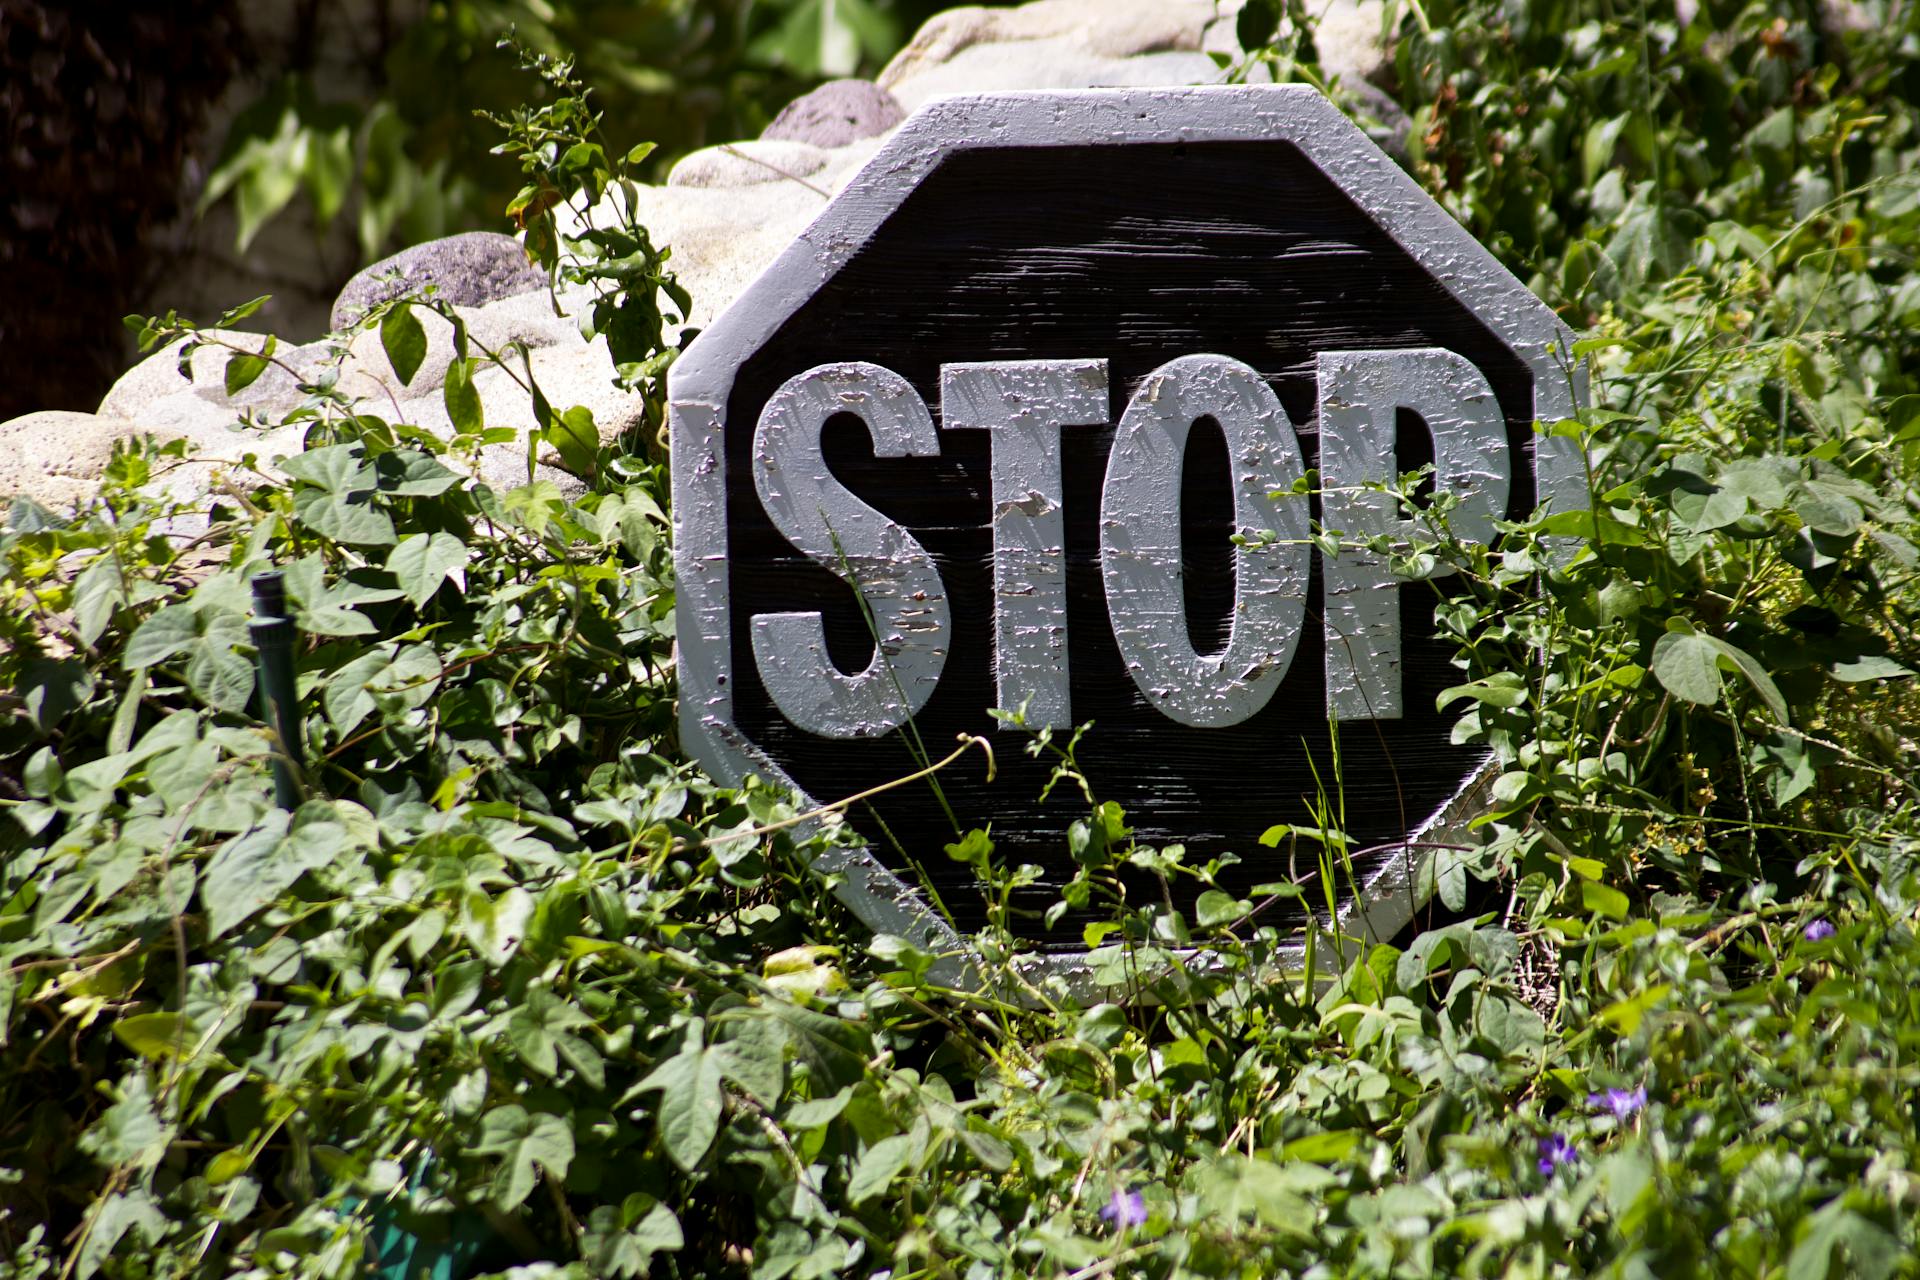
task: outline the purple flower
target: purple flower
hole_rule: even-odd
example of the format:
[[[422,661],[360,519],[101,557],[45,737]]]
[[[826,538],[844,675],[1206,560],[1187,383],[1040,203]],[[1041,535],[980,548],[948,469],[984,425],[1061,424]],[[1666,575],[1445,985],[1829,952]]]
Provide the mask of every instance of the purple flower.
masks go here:
[[[1809,942],[1818,942],[1831,937],[1836,933],[1836,927],[1828,920],[1824,918],[1819,918],[1808,923],[1802,930],[1803,938]]]
[[[1566,1136],[1556,1133],[1538,1140],[1539,1157],[1536,1165],[1543,1176],[1551,1176],[1557,1168],[1572,1164],[1579,1159],[1577,1148]]]
[[[1589,1106],[1612,1115],[1616,1120],[1623,1121],[1646,1106],[1647,1097],[1644,1085],[1631,1090],[1609,1088],[1601,1092],[1591,1093],[1588,1098]]]
[[[1101,1217],[1117,1228],[1125,1228],[1140,1225],[1146,1221],[1148,1216],[1142,1195],[1136,1191],[1125,1191],[1115,1188],[1107,1205],[1099,1211]]]

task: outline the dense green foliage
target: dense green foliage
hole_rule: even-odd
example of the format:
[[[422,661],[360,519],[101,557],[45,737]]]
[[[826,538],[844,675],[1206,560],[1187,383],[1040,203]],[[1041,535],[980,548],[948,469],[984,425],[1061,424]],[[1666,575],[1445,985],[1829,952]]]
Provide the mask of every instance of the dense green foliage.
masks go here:
[[[925,18],[943,7],[935,0],[731,0],[698,4],[677,0],[445,0],[428,6],[384,40],[370,100],[347,99],[296,67],[278,78],[231,125],[202,195],[203,206],[232,200],[242,253],[265,223],[302,200],[320,228],[350,215],[365,261],[396,247],[476,227],[494,227],[512,187],[512,171],[482,159],[494,139],[483,115],[508,112],[530,91],[511,51],[497,47],[506,36],[535,53],[572,59],[595,90],[615,136],[653,138],[667,163],[697,147],[754,136],[786,102],[826,78],[875,72]],[[317,8],[313,20],[324,23],[357,21],[354,11]]]
[[[8,835],[0,871],[0,1247],[19,1275],[342,1275],[367,1262],[533,1275],[1012,1277],[1516,1274],[1910,1275],[1920,1271],[1920,830],[1912,765],[1920,756],[1920,391],[1912,338],[1920,311],[1920,123],[1909,103],[1920,43],[1890,12],[1842,33],[1769,11],[1710,5],[1695,19],[1471,2],[1411,7],[1398,17],[1400,85],[1419,173],[1581,329],[1597,407],[1571,423],[1594,457],[1595,510],[1513,527],[1492,552],[1448,537],[1445,502],[1422,507],[1432,538],[1394,553],[1455,564],[1441,616],[1460,644],[1459,735],[1487,744],[1501,770],[1479,848],[1436,853],[1429,929],[1369,946],[1312,931],[1319,956],[1351,959],[1336,981],[1276,975],[1262,904],[1204,892],[1192,919],[1126,896],[1117,866],[1205,879],[1172,851],[1140,847],[1062,742],[1035,742],[1088,797],[1076,892],[1114,900],[1096,964],[1127,1006],[1025,983],[1003,932],[982,934],[983,992],[931,985],[927,955],[849,924],[804,867],[839,825],[800,822],[782,795],[717,788],[679,757],[672,730],[672,575],[656,442],[598,449],[574,410],[540,409],[539,440],[589,485],[574,499],[543,479],[499,493],[468,478],[466,460],[492,438],[467,362],[521,360],[462,342],[442,440],[311,381],[309,450],[280,469],[232,476],[203,531],[152,495],[172,450],[126,450],[91,507],[59,514],[16,502],[3,532]],[[245,581],[270,564],[284,571],[302,627],[303,805],[271,808],[274,741],[254,714]],[[551,241],[536,198],[528,240],[579,281],[648,280],[602,301],[637,386],[659,376],[668,277],[641,230],[616,221],[598,240]],[[620,169],[566,89],[512,125],[529,190],[618,187]],[[416,299],[367,318],[404,377],[447,310]],[[1315,77],[1311,42],[1275,3],[1244,24],[1287,73]],[[1017,879],[980,832],[944,850],[976,867],[990,901]],[[143,324],[147,340],[224,341],[171,318]],[[1302,848],[1342,858],[1336,808]],[[1171,947],[1192,939],[1214,956],[1196,972]],[[229,381],[260,376],[257,356],[235,355]]]

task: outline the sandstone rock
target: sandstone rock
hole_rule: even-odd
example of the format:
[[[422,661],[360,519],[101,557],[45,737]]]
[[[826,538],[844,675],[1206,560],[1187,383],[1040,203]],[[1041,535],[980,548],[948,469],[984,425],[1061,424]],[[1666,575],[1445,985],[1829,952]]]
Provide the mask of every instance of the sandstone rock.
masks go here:
[[[563,412],[574,405],[589,408],[604,443],[610,443],[639,421],[644,413],[644,398],[638,393],[619,390],[612,381],[611,362],[600,339],[587,351],[554,349],[531,352],[532,375],[552,406]],[[532,421],[531,397],[505,370],[485,371],[475,382],[491,409],[496,404],[501,422],[515,424]]]
[[[578,322],[589,301],[586,291],[562,292],[561,305],[568,314],[555,315],[553,298],[542,289],[481,306],[457,308],[468,330],[471,355],[483,356],[486,349],[502,353],[515,341],[535,350],[553,347],[576,348],[583,346]],[[339,385],[346,394],[365,397],[392,412],[395,399],[403,405],[422,398],[438,403],[448,367],[453,358],[452,325],[437,315],[415,309],[428,342],[426,352],[410,383],[403,385],[391,367],[377,331],[354,333]]]
[[[942,94],[1004,90],[1209,83],[1221,78],[1220,68],[1201,50],[1204,33],[1218,12],[1214,0],[1038,0],[1010,9],[960,8],[933,17],[877,78],[909,111]]]
[[[153,354],[122,376],[101,403],[100,417],[136,425],[129,429],[163,440],[186,438],[202,462],[236,462],[251,452],[263,461],[298,451],[306,427],[268,428],[244,426],[241,419],[278,420],[307,398],[297,385],[320,372],[330,354],[324,343],[277,347],[273,357],[286,367],[272,366],[253,384],[231,399],[225,393],[225,367],[234,352],[220,346],[202,346],[189,359],[190,379],[178,371],[181,343],[177,342]],[[266,342],[263,335],[226,331],[220,337],[245,350],[258,352]]]
[[[54,511],[70,511],[94,498],[116,443],[151,434],[160,443],[174,437],[171,432],[148,430],[145,425],[110,416],[60,411],[43,411],[0,423],[0,500],[18,494]],[[232,471],[232,460],[193,455],[185,459],[164,459],[156,464],[152,485],[163,497],[185,504],[198,504],[220,484],[224,472]],[[153,534],[188,539],[206,531],[205,516],[190,513],[154,522]],[[296,436],[291,449],[300,447]]]
[[[879,87],[897,92],[896,86],[950,63],[968,47],[1047,40],[1067,40],[1097,58],[1121,58],[1162,51],[1199,51],[1203,30],[1217,16],[1215,0],[1037,0],[1012,8],[960,7],[930,18],[878,77]]]
[[[826,148],[838,147],[889,131],[903,120],[905,113],[892,95],[872,82],[852,78],[828,82],[788,104],[761,133],[765,141],[786,140]]]
[[[194,457],[204,462],[237,463],[251,454],[264,466],[277,456],[288,456],[302,450],[308,422],[288,427],[243,426],[238,409],[214,403],[192,391],[165,397],[152,403],[134,425],[135,432],[152,435],[158,440],[187,439]]]
[[[196,350],[190,360],[191,378],[179,372],[179,355],[185,340],[177,341],[153,353],[120,377],[102,400],[99,414],[144,422],[150,405],[181,392],[194,392],[203,399],[226,406],[225,369],[236,350],[259,354],[265,348],[266,335],[226,329]],[[264,412],[285,412],[303,397],[296,385],[319,371],[328,354],[324,343],[293,346],[278,343],[272,356],[276,362],[234,400],[234,405]]]
[[[63,411],[41,411],[0,423],[0,495],[26,497],[52,509],[68,508],[93,496],[116,441],[133,434],[132,424],[91,414]]]
[[[504,493],[528,483],[524,446],[493,446],[483,451],[474,474],[497,493]],[[588,487],[585,481],[551,464],[557,461],[551,453],[542,451],[532,476],[535,482],[544,481],[552,485],[564,499],[571,501],[585,495]]]
[[[1165,52],[1115,58],[1090,53],[1074,38],[1048,38],[1015,42],[969,45],[944,64],[918,68],[912,77],[897,84],[894,91],[911,110],[942,95],[1021,89],[1070,89],[1104,87],[1167,86],[1214,83],[1222,80],[1223,72],[1206,54],[1198,52]]]
[[[797,235],[885,141],[877,136],[838,148],[818,150],[823,163],[800,183],[767,172],[764,180],[736,187],[666,186],[636,188],[636,211],[658,244],[672,247],[671,266],[692,297],[692,314],[686,319],[695,327],[703,327],[736,298]],[[611,207],[604,207],[600,214],[611,217]],[[756,144],[738,144],[743,151]]]
[[[138,417],[140,408],[170,394],[190,389],[192,384],[177,371],[179,342],[153,352],[121,375],[102,400],[97,412],[102,416],[132,419]]]
[[[1380,0],[1307,0],[1307,12],[1318,20],[1313,34],[1321,66],[1328,74],[1351,80],[1380,81],[1391,69],[1391,54],[1382,35],[1384,6]]]
[[[319,376],[332,355],[324,341],[298,345],[276,344],[271,354],[271,362],[256,380],[229,399],[225,389],[226,367],[237,352],[223,345],[204,346],[194,353],[192,365],[194,391],[203,399],[230,412],[250,413],[255,416],[282,416],[306,401],[308,393],[299,388]],[[247,351],[264,351],[265,335],[226,333],[224,339]],[[136,421],[142,420],[139,414],[129,414]]]
[[[153,354],[122,376],[103,402],[100,420],[122,435],[145,432],[162,439],[186,438],[192,446],[194,462],[175,468],[182,485],[204,492],[217,467],[230,467],[251,453],[262,468],[302,450],[310,424],[248,426],[241,420],[250,413],[264,422],[281,418],[308,397],[298,385],[319,375],[334,353],[326,343],[279,347],[274,355],[289,368],[272,368],[236,397],[226,396],[223,377],[231,351],[209,346],[193,353],[187,378],[179,372],[180,342]],[[640,412],[636,397],[615,390],[604,342],[585,343],[576,314],[556,315],[549,295],[542,291],[460,310],[474,355],[488,349],[504,353],[516,342],[529,350],[535,377],[556,408],[587,405],[606,439],[615,438]],[[453,357],[452,326],[439,316],[421,312],[429,349],[410,384],[401,384],[375,331],[354,334],[341,367],[338,386],[376,416],[408,421],[444,435],[453,433],[441,400],[446,371]],[[489,366],[477,378],[489,425],[532,427],[531,399],[505,370]],[[490,446],[477,469],[490,483],[510,486],[525,483],[525,445]],[[543,466],[538,473],[573,495],[583,490],[579,480]],[[220,337],[250,351],[260,350],[264,336],[227,331]],[[590,300],[584,291],[562,295],[571,312],[583,312]],[[73,467],[99,469],[85,450]],[[514,371],[525,376],[522,361],[509,355]],[[95,450],[102,465],[110,443]],[[191,496],[170,480],[168,490]]]
[[[330,321],[336,330],[350,323],[369,308],[402,292],[434,284],[437,298],[463,306],[475,306],[544,287],[546,275],[528,264],[520,243],[511,236],[485,231],[464,233],[416,245],[366,268],[349,280],[334,302]],[[397,269],[402,275],[399,284],[381,279]]]
[[[1347,81],[1350,90],[1356,81],[1380,82],[1391,69],[1391,53],[1382,36],[1384,8],[1382,0],[1306,0],[1306,10],[1316,21],[1314,35],[1320,66],[1329,76]],[[1235,24],[1244,0],[1221,0],[1219,15],[1206,28],[1201,46],[1206,50],[1236,57],[1240,56]]]
[[[807,180],[826,166],[830,154],[819,146],[800,141],[780,141],[766,139],[715,146],[696,151],[682,158],[668,175],[667,186],[681,188],[731,188],[773,182],[797,182],[806,187]]]

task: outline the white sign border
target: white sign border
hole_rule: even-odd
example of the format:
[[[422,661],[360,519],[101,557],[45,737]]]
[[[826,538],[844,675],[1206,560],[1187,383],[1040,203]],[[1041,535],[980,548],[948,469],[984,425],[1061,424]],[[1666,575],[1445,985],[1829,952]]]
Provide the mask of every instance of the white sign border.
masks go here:
[[[860,250],[926,177],[953,153],[978,149],[1260,141],[1289,142],[1525,363],[1532,375],[1537,421],[1568,419],[1587,398],[1583,371],[1571,361],[1572,332],[1320,92],[1304,85],[1011,92],[938,98],[916,112],[760,277],[694,341],[670,371],[668,397],[677,591],[677,663],[682,743],[715,778],[736,784],[750,774],[796,789],[803,804],[814,804],[785,771],[739,731],[733,722],[724,416],[737,371]],[[900,936],[940,958],[933,976],[953,984],[974,980],[970,945],[868,847],[842,843],[815,857],[814,870],[836,879],[836,893],[870,928]],[[1388,939],[1413,918],[1418,857],[1389,858],[1342,911],[1337,929]],[[1588,507],[1587,463],[1574,439],[1542,435],[1536,443],[1535,490],[1558,511]],[[1448,803],[1408,835],[1409,842],[1440,842],[1459,835],[1479,805],[1485,774],[1475,774]],[[1029,980],[1058,976],[1082,991],[1092,986],[1085,955],[1060,953],[1035,957]]]

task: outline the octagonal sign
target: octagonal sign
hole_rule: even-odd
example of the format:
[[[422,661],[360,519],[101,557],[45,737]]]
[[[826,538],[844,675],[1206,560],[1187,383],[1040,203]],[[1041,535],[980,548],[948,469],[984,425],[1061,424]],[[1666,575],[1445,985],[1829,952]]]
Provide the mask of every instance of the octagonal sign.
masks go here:
[[[1021,709],[1028,730],[1092,725],[1076,754],[1099,799],[1119,802],[1138,841],[1240,859],[1220,877],[1228,890],[1312,875],[1316,857],[1261,844],[1270,827],[1337,822],[1358,857],[1338,877],[1344,927],[1386,936],[1410,918],[1419,855],[1458,822],[1485,754],[1454,742],[1434,697],[1459,678],[1435,629],[1436,585],[1403,581],[1365,542],[1404,534],[1400,508],[1379,487],[1426,462],[1461,535],[1491,540],[1498,520],[1585,505],[1585,466],[1574,442],[1533,429],[1572,414],[1579,392],[1558,320],[1315,90],[1272,86],[1009,94],[943,99],[921,109],[673,368],[670,387],[682,730],[687,747],[720,779],[781,779],[820,803],[882,786],[971,732],[999,744],[996,780],[971,767],[881,792],[846,813],[865,842],[824,855],[844,897],[871,925],[956,959],[985,912],[971,869],[942,853],[966,829],[989,827],[999,858],[1044,869],[1012,906],[1030,941],[1070,971],[1087,921],[1044,914],[1073,868],[1066,832],[1086,804],[991,711]]]

